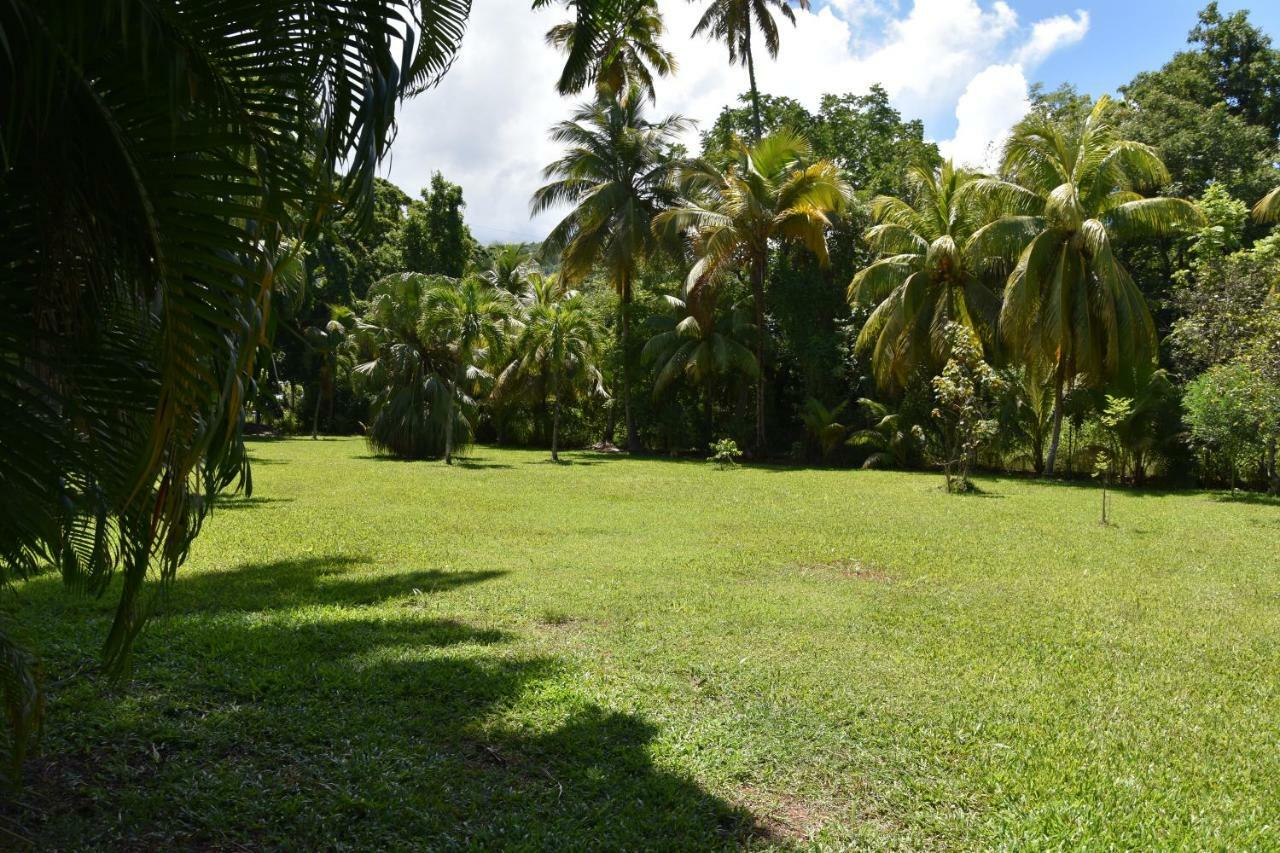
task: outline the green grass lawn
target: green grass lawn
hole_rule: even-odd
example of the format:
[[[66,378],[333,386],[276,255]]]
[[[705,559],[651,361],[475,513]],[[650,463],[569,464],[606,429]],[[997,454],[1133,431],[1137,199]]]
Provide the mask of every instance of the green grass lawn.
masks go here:
[[[880,472],[744,468],[721,472],[703,463],[570,455],[571,465],[552,466],[543,452],[477,448],[461,466],[377,460],[355,439],[255,443],[254,496],[221,504],[136,649],[133,679],[117,688],[93,673],[111,606],[67,594],[51,576],[21,586],[15,607],[53,680],[42,754],[31,763],[29,787],[0,813],[0,848],[11,830],[47,847],[606,848],[800,847],[937,848],[1280,848],[1280,504],[1204,494],[1119,493],[1109,527],[1099,526],[1097,489],[983,477],[981,496],[945,496],[938,476]]]

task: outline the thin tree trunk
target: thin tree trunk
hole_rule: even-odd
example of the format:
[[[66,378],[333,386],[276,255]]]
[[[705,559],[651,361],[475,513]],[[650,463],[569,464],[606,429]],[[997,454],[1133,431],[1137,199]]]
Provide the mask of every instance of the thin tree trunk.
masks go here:
[[[1055,400],[1053,414],[1052,436],[1045,467],[1045,476],[1052,477],[1055,471],[1056,459],[1060,443],[1064,404],[1064,392],[1066,368],[1065,360],[1060,359],[1055,378]]]
[[[766,261],[760,260],[753,263],[752,278],[752,287],[756,328],[756,353],[758,372],[756,380],[755,419],[755,450],[757,457],[762,458],[766,455],[767,447],[765,429],[765,375],[764,352],[766,333],[764,318],[764,281]]]
[[[553,373],[553,395],[554,399],[553,408],[553,416],[551,446],[551,457],[553,462],[559,462],[558,449],[558,433],[560,418],[561,406],[559,392],[559,373]]]
[[[321,382],[317,389],[317,397],[313,415],[313,422],[312,439],[317,441],[318,435],[318,424],[320,413],[322,397],[323,397],[322,391],[323,383]]]
[[[713,409],[713,383],[709,379],[705,386],[704,409],[704,419],[706,442],[708,446],[715,440],[714,432]]]
[[[1276,437],[1272,436],[1267,443],[1267,450],[1266,454],[1268,471],[1267,475],[1268,482],[1267,486],[1269,494],[1280,494],[1280,471],[1277,470],[1277,446],[1278,442]]]
[[[753,119],[754,142],[759,143],[762,138],[763,132],[759,94],[756,79],[753,54],[750,42],[750,24],[748,24],[747,33],[746,53],[749,76],[750,94],[752,103]]]
[[[448,386],[449,396],[446,409],[445,442],[445,461],[448,466],[452,464],[453,435],[454,417],[454,408],[456,393],[456,380]]]
[[[625,427],[627,436],[627,450],[631,453],[641,452],[631,402],[631,376],[629,352],[630,328],[630,304],[629,283],[624,278],[623,285],[623,300],[620,305],[622,315],[621,330],[622,328],[623,388]]]

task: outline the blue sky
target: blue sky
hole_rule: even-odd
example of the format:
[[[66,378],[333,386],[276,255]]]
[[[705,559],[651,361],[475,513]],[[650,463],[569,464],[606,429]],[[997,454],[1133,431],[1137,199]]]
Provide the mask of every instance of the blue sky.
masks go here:
[[[1040,80],[1051,87],[1068,80],[1090,95],[1112,92],[1142,70],[1158,68],[1185,44],[1204,0],[815,0],[813,10],[798,13],[797,27],[783,26],[781,54],[776,61],[757,57],[761,90],[793,97],[813,108],[823,93],[864,92],[872,83],[882,83],[902,115],[923,120],[927,136],[958,162],[989,165],[1009,128],[1026,111],[1028,86]],[[545,130],[568,115],[577,99],[561,99],[552,89],[563,59],[541,37],[548,27],[565,17],[559,6],[531,13],[529,0],[477,0],[458,60],[441,85],[406,104],[384,174],[411,194],[427,184],[436,169],[464,187],[469,224],[482,241],[540,240],[554,223],[555,212],[530,220],[527,200],[541,181],[541,168],[560,154]],[[675,77],[659,81],[655,113],[681,113],[705,126],[748,85],[744,68],[728,66],[723,46],[690,36],[702,2],[659,0],[669,30],[665,42],[682,67]],[[1250,7],[1253,22],[1280,39],[1280,0],[1252,3],[1223,0],[1223,12]]]

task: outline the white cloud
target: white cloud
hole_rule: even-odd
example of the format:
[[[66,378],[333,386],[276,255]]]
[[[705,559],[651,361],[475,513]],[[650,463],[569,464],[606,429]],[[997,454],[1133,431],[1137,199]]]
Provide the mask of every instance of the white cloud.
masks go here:
[[[956,105],[957,129],[954,137],[940,144],[943,155],[959,163],[993,170],[999,158],[999,150],[1011,127],[1024,116],[1030,106],[1027,81],[1019,64],[992,65],[975,76],[969,83]]]
[[[1017,53],[1017,61],[1021,66],[1032,67],[1038,65],[1059,49],[1076,44],[1082,40],[1088,32],[1090,21],[1089,13],[1080,9],[1073,15],[1060,15],[1037,22],[1033,27],[1030,39]]]
[[[1002,0],[818,0],[810,12],[797,10],[797,27],[783,24],[782,52],[777,62],[757,55],[757,72],[762,91],[793,97],[812,108],[825,93],[864,92],[874,83],[882,84],[905,117],[924,119],[927,128],[957,126],[943,147],[960,161],[984,162],[987,150],[1026,109],[1026,74],[1053,52],[1082,39],[1090,23],[1086,12],[1050,17],[1024,27],[1012,5]],[[439,87],[404,105],[387,175],[410,193],[427,184],[434,169],[464,187],[468,221],[481,240],[539,239],[553,223],[553,215],[529,221],[528,198],[541,181],[541,168],[559,153],[547,138],[546,129],[566,116],[577,99],[560,99],[553,90],[562,60],[541,38],[547,28],[566,15],[559,7],[533,14],[529,0],[484,0],[475,4],[459,59]],[[703,5],[680,0],[661,0],[668,31],[666,42],[681,66],[676,77],[658,81],[658,113],[680,113],[707,125],[748,86],[745,68],[729,65],[723,45],[689,37]]]

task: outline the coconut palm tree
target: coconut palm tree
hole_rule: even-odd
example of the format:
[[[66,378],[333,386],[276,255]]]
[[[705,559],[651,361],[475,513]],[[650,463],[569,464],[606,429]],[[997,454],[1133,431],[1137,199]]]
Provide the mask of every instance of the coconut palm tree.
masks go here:
[[[689,124],[677,115],[653,123],[644,117],[642,97],[631,97],[623,100],[603,99],[580,106],[571,119],[552,128],[552,139],[568,148],[563,156],[543,170],[549,183],[534,192],[531,207],[534,214],[567,204],[574,207],[544,240],[544,251],[560,255],[562,277],[570,286],[599,267],[608,277],[619,298],[621,347],[623,358],[623,394],[628,450],[640,450],[630,399],[631,380],[629,355],[631,290],[639,265],[659,247],[651,225],[656,214],[676,199],[674,180],[678,165],[671,151]]]
[[[642,352],[642,361],[654,364],[655,376],[653,395],[659,398],[677,380],[686,379],[702,390],[704,397],[704,420],[707,442],[713,440],[713,403],[717,383],[737,375],[754,380],[760,370],[752,350],[742,342],[751,338],[753,330],[743,311],[734,309],[726,315],[716,311],[715,292],[705,288],[687,300],[672,296],[662,297],[671,312],[651,319],[657,331],[647,342]]]
[[[696,260],[687,278],[689,293],[714,284],[718,276],[734,270],[747,273],[750,279],[755,316],[757,361],[755,450],[762,454],[766,451],[764,370],[765,356],[764,288],[771,247],[776,242],[795,242],[810,250],[824,266],[828,261],[826,234],[832,216],[844,210],[852,192],[837,165],[823,159],[812,163],[812,150],[805,139],[785,130],[770,135],[751,148],[738,140],[731,159],[724,172],[704,160],[688,164],[682,172],[683,201],[655,218],[655,230],[690,235]]]
[[[984,225],[984,210],[964,189],[977,175],[954,167],[949,160],[936,171],[918,165],[906,174],[907,199],[879,196],[871,204],[875,225],[864,234],[869,246],[882,257],[854,275],[847,294],[853,307],[873,308],[856,341],[857,350],[871,352],[876,383],[886,389],[905,387],[913,371],[922,368],[937,373],[948,360],[946,328],[952,321],[967,326],[988,349],[994,344],[1000,304],[998,296],[987,286],[992,258],[1008,253],[1008,245],[1029,239],[1027,220],[1010,218]]]
[[[577,394],[582,393],[605,397],[602,377],[598,367],[600,330],[579,293],[568,291],[553,299],[534,303],[523,320],[523,328],[515,344],[517,356],[498,379],[497,393],[522,383],[530,377],[544,377],[552,405],[551,458],[559,462],[559,432],[563,403]]]
[[[600,29],[590,51],[576,50],[578,39],[583,37],[582,19],[553,26],[546,35],[547,43],[567,54],[566,68],[557,86],[560,95],[574,95],[593,83],[600,97],[625,97],[632,93],[644,94],[652,103],[656,98],[654,76],[665,77],[677,71],[676,58],[659,43],[665,28],[656,0],[632,0],[632,2],[619,4]]]
[[[791,3],[806,11],[810,5],[809,0],[709,0],[706,9],[693,30],[693,36],[701,35],[725,43],[731,64],[745,64],[748,70],[755,142],[760,142],[763,133],[759,94],[756,79],[753,44],[753,32],[758,29],[764,41],[766,51],[771,58],[777,58],[780,47],[779,29],[772,13],[774,9],[794,25],[796,20]]]
[[[480,277],[467,277],[461,281],[438,276],[425,296],[417,328],[419,339],[434,340],[452,356],[446,375],[447,399],[444,420],[444,461],[451,466],[453,460],[455,408],[462,385],[478,368],[475,362],[478,348],[487,345],[497,347],[506,333],[511,311],[511,300],[508,295],[491,287]]]
[[[1152,317],[1142,294],[1113,251],[1113,243],[1170,234],[1203,220],[1195,207],[1185,200],[1161,197],[1144,198],[1139,191],[1168,182],[1168,171],[1153,148],[1120,137],[1111,121],[1112,101],[1103,96],[1083,118],[1056,122],[1034,113],[1017,127],[1005,147],[1000,178],[974,181],[975,192],[997,202],[1018,217],[1022,227],[1034,232],[1007,282],[999,324],[1002,336],[1022,360],[1053,365],[1055,396],[1053,428],[1045,469],[1052,476],[1060,440],[1065,388],[1080,373],[1095,387],[1114,382],[1130,388],[1139,386],[1155,367],[1157,340]]]
[[[249,476],[240,436],[242,404],[251,391],[258,353],[268,345],[273,270],[285,238],[306,237],[331,202],[367,213],[376,169],[388,145],[399,99],[432,84],[448,67],[465,29],[469,0],[351,0],[338,6],[289,0],[11,0],[0,5],[0,115],[0,207],[5,213],[0,259],[4,308],[0,328],[0,442],[6,462],[0,494],[0,584],[54,562],[70,585],[120,596],[103,652],[109,670],[119,673],[146,614],[146,578],[170,580],[185,557],[216,492]],[[35,699],[11,707],[10,721],[28,720]],[[402,39],[406,19],[415,22],[413,41]]]
[[[493,248],[484,268],[479,274],[490,286],[498,290],[517,296],[524,291],[529,277],[536,269],[531,252],[524,246],[517,244],[509,244]]]

